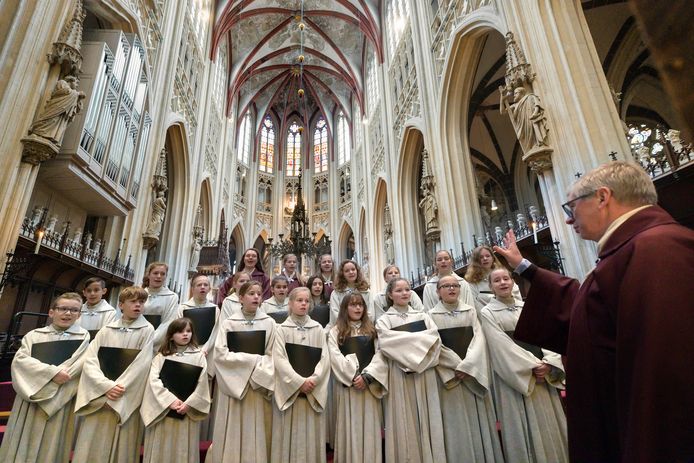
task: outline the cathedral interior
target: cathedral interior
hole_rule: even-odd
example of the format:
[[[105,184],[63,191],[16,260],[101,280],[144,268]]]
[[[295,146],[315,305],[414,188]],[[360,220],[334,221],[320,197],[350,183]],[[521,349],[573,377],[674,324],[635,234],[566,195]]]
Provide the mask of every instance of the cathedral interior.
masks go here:
[[[169,263],[168,286],[185,298],[192,272],[212,275],[216,286],[234,270],[244,249],[257,247],[268,274],[278,274],[286,246],[302,244],[301,272],[313,274],[319,253],[331,253],[336,262],[351,258],[363,267],[372,288],[383,289],[382,268],[395,262],[416,289],[432,272],[432,258],[437,249],[451,249],[458,273],[463,273],[473,247],[498,242],[509,227],[515,230],[524,253],[543,266],[579,278],[593,267],[596,245],[581,240],[565,223],[561,205],[572,182],[595,166],[618,159],[640,163],[655,181],[662,206],[684,225],[694,226],[692,125],[673,101],[634,4],[625,0],[59,0],[7,0],[0,3],[0,142],[1,146],[0,327],[3,361],[7,361],[17,336],[45,322],[50,300],[57,294],[80,288],[94,274],[106,279],[112,304],[120,288],[140,283],[148,262]]]

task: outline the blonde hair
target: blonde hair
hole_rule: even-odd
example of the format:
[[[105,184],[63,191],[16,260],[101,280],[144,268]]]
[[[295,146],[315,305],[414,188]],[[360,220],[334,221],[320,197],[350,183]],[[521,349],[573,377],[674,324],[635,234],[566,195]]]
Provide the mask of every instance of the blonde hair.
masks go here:
[[[165,268],[167,275],[168,273],[168,264],[162,262],[156,261],[158,262],[153,262],[148,265],[144,273],[142,287],[145,288],[149,286],[149,275],[154,268],[157,267],[162,266]]]
[[[50,305],[51,310],[55,309],[59,300],[71,300],[76,301],[80,303],[80,306],[83,302],[83,299],[78,293],[74,292],[67,292],[62,294],[61,294],[53,299]]]
[[[491,247],[484,245],[478,247],[473,250],[470,263],[464,277],[468,282],[476,284],[484,280],[488,276],[486,269],[481,264],[481,254],[482,250],[487,250],[492,257],[492,270],[502,266],[502,265],[494,253]]]
[[[656,189],[652,180],[643,168],[634,162],[616,161],[598,167],[590,171],[577,180],[569,190],[576,197],[589,194],[603,187],[610,189],[615,200],[623,205],[634,206],[655,205],[658,199]]]

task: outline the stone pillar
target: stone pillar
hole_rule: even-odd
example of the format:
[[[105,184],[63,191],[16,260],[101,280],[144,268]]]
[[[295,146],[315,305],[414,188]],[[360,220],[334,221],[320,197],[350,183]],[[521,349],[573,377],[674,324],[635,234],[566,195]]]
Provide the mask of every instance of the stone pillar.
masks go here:
[[[540,183],[545,206],[554,238],[560,241],[567,275],[581,278],[593,268],[596,256],[594,244],[583,241],[564,223],[564,214],[560,206],[566,199],[566,192],[575,179],[575,173],[583,173],[599,165],[610,161],[608,154],[612,151],[619,153],[617,158],[626,159],[630,152],[594,43],[578,1],[550,0],[531,2],[523,0],[496,1],[500,11],[532,66],[535,76],[533,87],[547,113],[548,138],[553,149],[551,167],[546,163],[535,166],[541,172]]]
[[[47,159],[33,148],[25,149],[22,139],[26,136],[34,118],[41,113],[49,100],[58,80],[68,73],[76,74],[82,62],[78,47],[81,42],[81,18],[77,30],[72,30],[77,16],[81,17],[81,3],[73,0],[59,0],[48,2],[30,1],[10,2],[0,8],[0,13],[8,19],[9,33],[1,35],[7,40],[0,48],[0,57],[7,67],[2,72],[7,74],[6,84],[0,88],[0,144],[3,148],[0,159],[4,168],[0,174],[0,220],[3,226],[0,232],[0,267],[4,266],[6,252],[15,248],[20,227],[34,188],[40,164]],[[54,149],[59,149],[64,128],[57,143],[52,143]],[[5,11],[8,6],[12,11]]]

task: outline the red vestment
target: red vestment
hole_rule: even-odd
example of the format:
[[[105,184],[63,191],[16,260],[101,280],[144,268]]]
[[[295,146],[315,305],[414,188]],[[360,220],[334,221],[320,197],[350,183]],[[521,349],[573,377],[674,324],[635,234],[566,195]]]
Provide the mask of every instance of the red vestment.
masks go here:
[[[567,356],[567,415],[570,457],[573,462],[673,462],[694,460],[694,299],[692,290],[694,275],[694,231],[679,225],[661,208],[653,206],[636,213],[615,230],[600,251],[598,264],[579,287],[578,281],[532,266],[522,273],[532,284],[514,335],[519,339],[536,344]]]

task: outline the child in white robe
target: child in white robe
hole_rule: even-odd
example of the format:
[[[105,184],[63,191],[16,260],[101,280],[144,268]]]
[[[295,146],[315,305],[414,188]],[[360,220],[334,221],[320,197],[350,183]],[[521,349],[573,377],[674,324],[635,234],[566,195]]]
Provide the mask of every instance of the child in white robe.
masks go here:
[[[494,391],[497,416],[500,422],[502,443],[506,461],[525,463],[557,463],[568,462],[568,448],[566,420],[559,396],[559,390],[563,389],[564,369],[560,355],[545,349],[516,342],[512,337],[523,306],[512,296],[513,280],[508,269],[500,268],[492,271],[489,277],[491,287],[495,297],[481,312],[481,322],[489,348],[494,378]]]
[[[238,292],[241,286],[251,280],[250,273],[243,271],[238,271],[232,277],[232,287],[222,303],[220,318],[220,323],[230,317],[235,310],[240,310],[241,306],[238,296]]]
[[[93,338],[98,330],[119,316],[115,308],[110,305],[104,298],[107,292],[106,281],[99,277],[91,277],[85,281],[84,287],[82,291],[85,301],[81,308],[81,315],[78,321],[79,325],[90,332],[90,337]]]
[[[77,463],[139,462],[143,430],[142,420],[138,412],[147,380],[152,358],[152,342],[154,329],[142,315],[144,303],[147,299],[147,292],[139,287],[127,287],[119,295],[119,306],[122,316],[102,328],[90,344],[86,353],[76,401],[76,415],[85,417],[79,430],[72,462]],[[119,366],[126,367],[114,380],[106,376],[98,355],[103,347],[102,358],[106,360],[104,354],[113,348],[122,350],[110,352],[134,355],[130,363],[124,362]]]
[[[17,393],[0,448],[0,460],[4,463],[16,463],[68,462],[74,434],[74,401],[85,354],[89,341],[89,333],[75,322],[79,317],[82,300],[78,293],[64,293],[53,300],[48,314],[52,324],[31,331],[25,335],[11,365],[12,385]],[[46,358],[39,355],[39,351],[55,351],[54,343],[70,341],[62,355],[51,363],[46,363],[35,357]]]
[[[277,275],[271,281],[271,289],[272,297],[262,302],[261,310],[267,314],[287,311],[287,302],[286,297],[288,293],[288,287],[289,283],[287,278],[283,275]]]
[[[383,315],[388,308],[385,294],[385,290],[377,294],[376,294],[373,300],[375,322],[382,315]],[[401,276],[399,268],[395,265],[387,265],[384,270],[383,273],[384,280],[386,284],[393,278],[397,278]],[[411,291],[410,306],[417,311],[424,311],[424,307],[421,299],[416,292]]]
[[[438,363],[441,343],[436,326],[427,313],[413,310],[409,303],[411,293],[408,281],[401,278],[393,278],[386,287],[386,295],[391,306],[376,323],[379,341],[379,351],[386,357],[388,364],[388,394],[384,400],[385,424],[386,462],[408,461],[412,462],[439,463],[446,460],[442,418],[435,367]]]
[[[478,247],[473,250],[465,276],[465,280],[469,283],[475,302],[475,307],[479,315],[480,311],[494,298],[488,281],[489,273],[494,269],[503,267],[501,263],[494,254],[493,249],[488,246],[484,245]],[[523,301],[518,285],[514,284],[512,295],[520,302]]]
[[[148,296],[143,309],[143,313],[149,320],[154,325],[155,331],[153,342],[153,348],[157,351],[162,343],[169,323],[176,318],[179,304],[179,296],[166,286],[166,281],[168,270],[168,264],[161,262],[153,262],[147,266],[143,280],[143,286],[146,291]]]
[[[442,342],[439,364],[436,368],[439,378],[439,391],[444,429],[446,453],[449,462],[467,461],[485,463],[492,463],[504,461],[496,427],[496,417],[490,390],[490,372],[486,341],[475,308],[459,301],[460,285],[456,277],[448,275],[439,279],[437,284],[440,301],[428,314],[438,327]],[[447,342],[452,348],[446,347]],[[464,340],[470,343],[466,346]]]
[[[153,360],[140,411],[145,426],[144,451],[143,463],[151,463],[165,461],[199,463],[200,422],[208,415],[211,403],[206,369],[207,364],[205,356],[195,341],[195,334],[192,322],[189,318],[179,318],[169,324],[164,342]],[[178,398],[162,381],[161,373],[167,362],[175,362],[193,366],[198,375],[193,393],[185,398]],[[194,375],[191,371],[191,377],[186,379],[188,383]],[[173,412],[179,416],[172,417]]]
[[[215,359],[219,392],[218,408],[215,415],[213,442],[208,454],[207,460],[217,463],[251,463],[269,461],[271,444],[272,416],[272,391],[274,387],[274,369],[272,355],[276,326],[272,318],[259,309],[263,292],[262,283],[255,281],[250,281],[241,286],[237,294],[243,307],[221,323],[215,343]],[[255,340],[264,338],[264,345],[256,345],[257,351],[252,353],[248,346],[230,345],[228,341],[229,333],[241,337],[245,335],[256,336]]]
[[[375,353],[376,329],[367,314],[365,301],[358,292],[343,298],[336,324],[329,332],[328,341],[331,369],[334,376],[333,401],[333,409],[336,413],[336,426],[334,446],[334,459],[335,463],[350,462],[367,462],[380,463],[382,459],[382,410],[381,399],[386,392],[388,371],[386,362],[381,353]],[[349,339],[353,337],[361,345],[370,346],[373,351],[360,353],[355,352],[348,353]],[[373,358],[368,359],[368,353],[373,353]]]
[[[471,289],[465,279],[459,276],[455,273],[453,268],[454,262],[452,255],[448,250],[443,249],[436,252],[434,266],[437,272],[427,282],[424,287],[422,299],[425,311],[431,310],[439,301],[437,291],[437,283],[439,279],[445,276],[450,275],[454,276],[458,281],[461,286],[459,299],[465,304],[474,306],[474,297]]]
[[[367,309],[367,313],[372,320],[374,319],[373,305],[368,281],[364,277],[361,269],[357,263],[351,260],[344,260],[339,266],[336,278],[334,284],[334,289],[331,294],[329,299],[330,311],[330,321],[329,326],[334,326],[339,312],[340,303],[345,296],[354,292],[359,292],[363,297],[366,303]]]
[[[325,409],[327,401],[327,390],[330,365],[325,333],[321,325],[309,317],[310,292],[305,286],[293,289],[289,296],[289,318],[278,327],[273,352],[273,359],[275,370],[275,384],[274,388],[275,406],[273,410],[272,444],[271,461],[275,463],[321,463],[326,461],[325,429]],[[289,355],[288,350],[310,354],[317,362],[312,373],[299,374],[291,362],[298,359]]]

